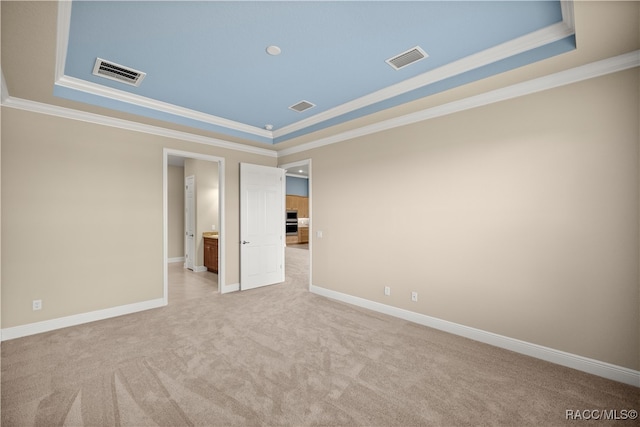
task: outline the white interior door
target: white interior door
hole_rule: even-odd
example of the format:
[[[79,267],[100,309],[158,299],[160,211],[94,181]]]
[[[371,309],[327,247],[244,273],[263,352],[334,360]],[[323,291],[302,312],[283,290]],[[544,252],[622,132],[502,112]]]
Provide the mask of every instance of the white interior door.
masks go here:
[[[192,175],[185,178],[185,266],[187,269],[194,270],[195,262],[195,241],[194,237],[195,233],[195,176]]]
[[[284,282],[285,212],[285,187],[284,170],[279,168],[240,163],[240,243],[241,250],[240,269],[240,290],[246,290],[277,283]]]

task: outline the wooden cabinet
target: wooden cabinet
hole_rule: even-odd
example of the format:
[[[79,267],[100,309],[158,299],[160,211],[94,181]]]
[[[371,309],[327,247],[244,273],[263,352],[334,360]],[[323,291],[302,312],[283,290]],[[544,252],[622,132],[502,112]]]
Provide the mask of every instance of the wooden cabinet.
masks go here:
[[[298,218],[309,218],[309,208],[308,197],[299,196],[295,195],[286,195],[286,210],[296,210],[298,213]]]
[[[298,230],[298,242],[296,243],[308,243],[309,239],[309,228],[307,227],[299,227]]]
[[[208,271],[218,274],[218,239],[216,238],[204,237],[204,264]]]

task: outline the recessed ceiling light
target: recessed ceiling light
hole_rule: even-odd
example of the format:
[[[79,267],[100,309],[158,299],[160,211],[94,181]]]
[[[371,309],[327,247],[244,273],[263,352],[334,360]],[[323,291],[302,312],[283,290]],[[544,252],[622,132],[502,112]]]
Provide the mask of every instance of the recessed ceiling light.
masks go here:
[[[280,54],[281,52],[281,48],[275,45],[271,45],[267,47],[266,50],[269,55],[276,56]]]

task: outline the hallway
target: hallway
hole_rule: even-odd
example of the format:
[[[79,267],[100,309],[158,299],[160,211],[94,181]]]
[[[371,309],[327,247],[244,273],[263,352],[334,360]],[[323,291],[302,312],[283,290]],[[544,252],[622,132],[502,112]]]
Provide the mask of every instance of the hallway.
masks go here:
[[[168,296],[170,305],[183,302],[188,300],[202,298],[208,296],[212,293],[218,295],[218,275],[208,271],[197,273],[184,268],[182,262],[177,262],[168,264]],[[291,284],[308,288],[309,282],[309,260],[310,254],[308,248],[308,244],[290,245],[285,248],[285,282],[282,284]]]

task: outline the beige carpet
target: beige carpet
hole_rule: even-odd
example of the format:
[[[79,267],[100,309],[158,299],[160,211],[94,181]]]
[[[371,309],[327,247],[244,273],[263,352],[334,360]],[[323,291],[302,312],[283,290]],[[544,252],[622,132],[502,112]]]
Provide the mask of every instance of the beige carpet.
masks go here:
[[[386,316],[335,302],[309,293],[306,289],[307,250],[287,247],[287,281],[283,284],[223,296],[213,293],[172,303],[167,307],[2,343],[2,426],[105,425],[137,426],[244,425],[347,425],[351,426],[470,425],[577,425],[585,422],[565,420],[567,410],[616,409],[639,409],[640,389],[631,387]],[[628,421],[619,425],[638,425]]]

